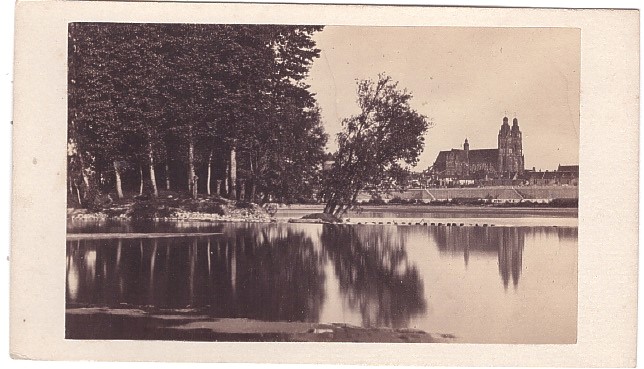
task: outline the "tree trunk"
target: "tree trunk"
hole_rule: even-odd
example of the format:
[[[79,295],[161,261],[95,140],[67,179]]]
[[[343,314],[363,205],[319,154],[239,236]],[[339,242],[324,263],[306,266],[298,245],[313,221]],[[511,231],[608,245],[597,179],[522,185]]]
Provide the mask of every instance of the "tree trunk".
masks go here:
[[[225,172],[223,182],[223,189],[226,196],[228,195],[228,181],[229,167],[228,163],[226,163]]]
[[[209,156],[208,162],[207,175],[207,184],[206,182],[207,188],[207,193],[210,197],[211,193],[211,180],[212,164],[213,150],[211,149]]]
[[[221,195],[221,182],[223,182],[219,179],[217,180],[216,181],[216,188],[215,192],[217,195]]]
[[[156,176],[154,166],[154,158],[152,144],[153,143],[149,142],[148,145],[149,166],[150,176],[150,180],[152,184],[154,198],[158,197],[158,190],[156,180]]]
[[[79,201],[80,207],[84,206],[88,199],[88,197],[91,197],[94,192],[93,181],[90,177],[90,168],[86,168],[83,156],[80,150],[78,150],[79,163],[80,163],[83,182],[85,185],[82,196],[82,201]],[[79,186],[77,186],[77,190],[80,196]]]
[[[168,158],[165,163],[165,176],[166,186],[166,190],[170,190],[171,188],[170,178],[169,165],[168,160],[167,162]]]
[[[336,218],[341,218],[351,206],[352,205],[340,205],[333,214]]]
[[[90,182],[88,174],[87,175],[88,170],[85,166],[84,159],[80,149],[77,149],[77,153],[79,158],[79,162],[81,167],[81,173],[85,184],[87,189],[91,188],[90,187]]]
[[[78,199],[79,206],[82,206],[82,201],[80,193],[79,186],[77,185],[75,185],[76,189],[76,191]]]
[[[255,181],[254,178],[250,185],[251,186],[250,191],[250,200],[251,202],[255,202],[256,194],[256,188]]]
[[[69,174],[70,174],[68,171],[67,182],[69,186],[68,188],[69,190],[69,196],[73,196],[73,180]]]
[[[253,163],[253,155],[251,150],[249,153],[249,161],[250,171],[251,175],[250,182],[247,181],[247,185],[252,186],[250,187],[249,196],[249,200],[250,202],[254,202],[255,198],[255,184],[256,178],[255,171],[255,167]]]
[[[115,172],[116,189],[118,198],[121,199],[123,198],[123,195],[121,177],[120,170],[117,161],[114,161],[113,164]]]
[[[139,164],[140,182],[140,188],[139,195],[143,195],[144,185],[143,173],[141,164]]]
[[[241,179],[239,181],[239,199],[241,200],[245,200],[245,180]]]
[[[189,191],[192,195],[193,198],[196,198],[197,190],[197,184],[195,172],[194,153],[194,138],[192,133],[192,129],[190,127],[189,132],[189,154],[188,156],[189,160],[188,181]]]
[[[229,199],[236,199],[237,195],[236,190],[237,173],[236,152],[236,147],[237,146],[233,145],[230,152],[230,186]]]
[[[333,215],[334,211],[335,211],[336,205],[334,200],[329,200],[327,203],[323,212],[327,214],[329,214]]]

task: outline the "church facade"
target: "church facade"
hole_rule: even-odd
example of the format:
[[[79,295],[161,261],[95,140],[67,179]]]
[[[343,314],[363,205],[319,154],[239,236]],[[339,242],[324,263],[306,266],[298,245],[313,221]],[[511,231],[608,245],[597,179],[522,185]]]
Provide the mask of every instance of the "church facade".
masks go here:
[[[447,151],[440,151],[432,167],[434,174],[444,178],[448,177],[457,178],[486,179],[503,178],[512,179],[522,176],[524,172],[524,157],[522,147],[522,137],[517,118],[513,119],[512,127],[509,125],[508,118],[504,117],[498,135],[498,144],[496,149],[477,149],[471,150],[467,137],[464,142],[463,149],[454,149]]]

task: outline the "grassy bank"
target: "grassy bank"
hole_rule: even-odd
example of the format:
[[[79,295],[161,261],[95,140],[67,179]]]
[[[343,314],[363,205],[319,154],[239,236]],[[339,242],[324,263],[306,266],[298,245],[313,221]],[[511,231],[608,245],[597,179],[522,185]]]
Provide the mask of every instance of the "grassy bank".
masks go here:
[[[132,220],[194,220],[249,221],[267,221],[271,218],[266,211],[259,205],[243,201],[233,201],[214,196],[203,196],[196,199],[181,197],[173,195],[166,195],[155,198],[141,198],[123,199],[115,201],[107,201],[93,205],[90,209],[68,208],[68,218],[75,219],[109,219]]]

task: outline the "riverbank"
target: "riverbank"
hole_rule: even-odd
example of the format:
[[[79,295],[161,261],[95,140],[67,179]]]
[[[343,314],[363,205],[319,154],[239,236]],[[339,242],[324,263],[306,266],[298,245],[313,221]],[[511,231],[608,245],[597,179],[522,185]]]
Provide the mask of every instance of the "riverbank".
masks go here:
[[[150,199],[137,199],[121,200],[101,205],[90,210],[86,209],[72,208],[67,208],[67,218],[73,220],[144,220],[167,221],[194,220],[232,222],[269,222],[271,217],[264,208],[256,204],[243,201],[233,201],[218,197],[203,197],[196,199],[168,196]]]
[[[336,223],[322,217],[323,205],[277,205],[275,213],[269,214],[265,208],[256,204],[211,197],[195,199],[164,198],[148,200],[133,200],[105,205],[100,210],[91,212],[85,209],[68,209],[67,216],[70,221],[98,221],[107,220],[130,221],[144,220],[157,221],[246,222],[332,223]],[[425,204],[403,205],[360,205],[345,214],[341,222],[345,224],[414,225],[443,226],[553,226],[576,227],[578,222],[578,208],[520,207],[509,207],[493,205],[435,205]]]
[[[239,341],[302,342],[377,342],[396,343],[411,342],[424,343],[451,342],[455,336],[448,334],[430,334],[418,329],[380,327],[366,328],[340,323],[324,323],[272,321],[266,321],[242,318],[212,318],[197,310],[187,309],[148,311],[137,308],[116,309],[103,307],[78,307],[66,309],[66,339],[141,339],[199,341]]]

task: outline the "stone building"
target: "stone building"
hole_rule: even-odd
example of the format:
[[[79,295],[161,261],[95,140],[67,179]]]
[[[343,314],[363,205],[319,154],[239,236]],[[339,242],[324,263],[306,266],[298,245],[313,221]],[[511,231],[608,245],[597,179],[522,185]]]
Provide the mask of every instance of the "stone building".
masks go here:
[[[535,169],[526,171],[524,177],[527,184],[532,185],[565,185],[578,186],[579,182],[579,165],[559,165],[556,171],[536,171]]]
[[[519,128],[517,117],[513,119],[511,128],[508,122],[508,118],[504,117],[498,136],[498,144],[496,149],[477,149],[471,150],[468,139],[464,141],[463,149],[455,149],[440,152],[437,157],[432,168],[435,175],[443,178],[448,177],[482,179],[505,178],[516,178],[522,176],[524,171],[524,157],[522,149],[522,134]]]

